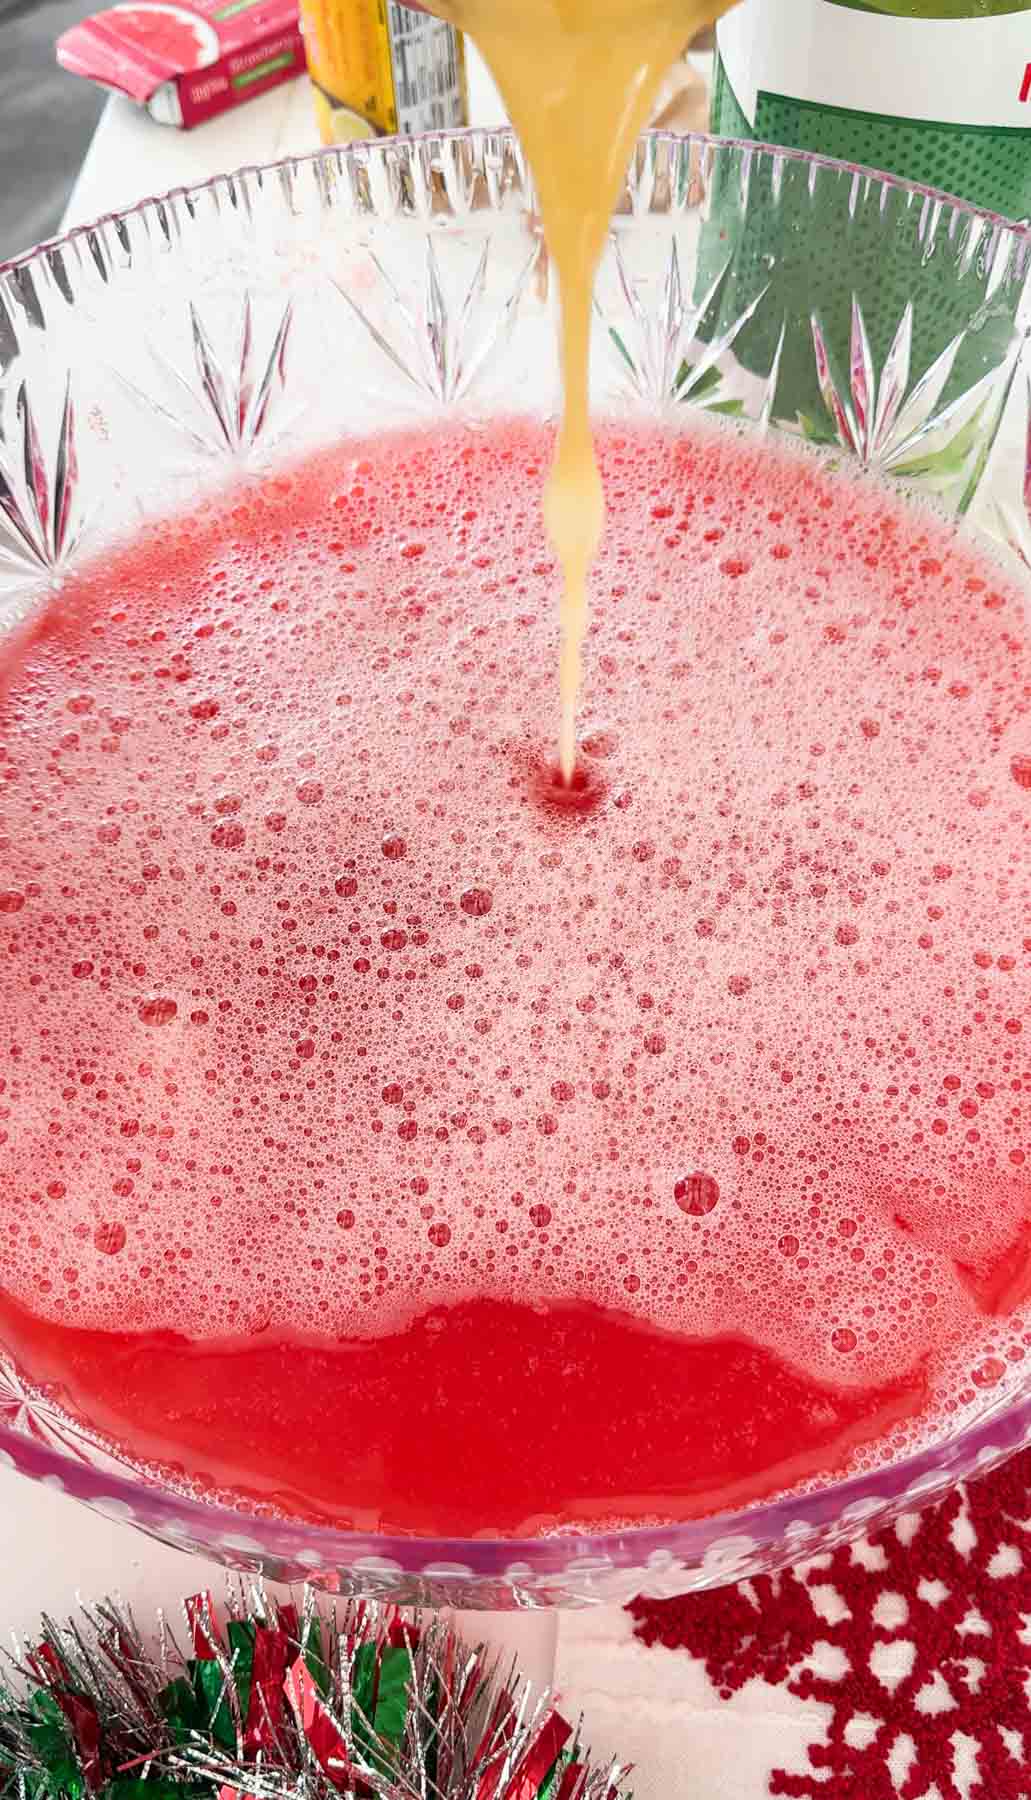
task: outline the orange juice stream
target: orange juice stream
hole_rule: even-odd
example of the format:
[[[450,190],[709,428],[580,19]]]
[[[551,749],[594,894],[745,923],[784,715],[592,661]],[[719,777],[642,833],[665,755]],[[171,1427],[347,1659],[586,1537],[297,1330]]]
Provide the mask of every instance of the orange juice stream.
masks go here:
[[[522,0],[435,0],[435,8],[472,36],[488,62],[533,170],[547,246],[559,282],[564,410],[545,506],[546,525],[562,566],[559,763],[567,783],[572,777],[576,754],[576,714],[587,612],[587,579],[600,539],[605,511],[589,420],[589,341],[594,276],[633,145],[650,118],[663,79],[688,42],[726,8],[729,0]]]

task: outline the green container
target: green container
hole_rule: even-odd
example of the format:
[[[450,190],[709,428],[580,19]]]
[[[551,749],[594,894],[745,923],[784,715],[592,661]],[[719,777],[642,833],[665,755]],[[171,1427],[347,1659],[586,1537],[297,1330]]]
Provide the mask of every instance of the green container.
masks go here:
[[[719,28],[711,128],[719,135],[760,139],[862,164],[943,190],[978,206],[1014,219],[1031,215],[1031,35],[1026,18],[1031,0],[787,0],[744,0]]]
[[[1031,215],[1031,19],[1031,0],[742,0],[718,26],[712,112],[714,134],[789,146],[887,172],[955,195],[979,208],[1018,219]],[[770,267],[769,288],[755,321],[734,334],[734,354],[744,368],[767,371],[775,347],[770,334],[784,330],[773,411],[820,439],[838,434],[814,352],[815,333],[830,345],[849,342],[848,320],[858,304],[875,369],[882,368],[896,338],[907,300],[912,249],[922,229],[919,201],[900,221],[897,264],[865,207],[843,215],[820,246],[799,230],[797,255],[791,255],[791,208],[806,213],[804,181],[764,170],[766,207],[750,206],[742,230],[738,204],[713,189],[702,274],[715,290],[700,334],[711,343],[740,315],[742,293],[754,290],[764,267]],[[911,379],[930,369],[966,324],[967,334],[957,353],[955,380],[967,386],[1005,356],[1013,323],[986,312],[978,330],[970,331],[964,272],[938,244],[940,301],[913,323]],[[848,381],[848,370],[831,369],[836,387]]]

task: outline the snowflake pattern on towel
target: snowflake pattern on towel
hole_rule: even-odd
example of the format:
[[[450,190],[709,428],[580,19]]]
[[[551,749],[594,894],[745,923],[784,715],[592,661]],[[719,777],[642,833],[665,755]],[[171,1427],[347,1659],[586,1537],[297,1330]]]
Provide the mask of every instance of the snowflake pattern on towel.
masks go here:
[[[810,1773],[771,1772],[768,1793],[806,1800],[1031,1800],[1031,1453],[1025,1453],[987,1478],[957,1490],[934,1509],[901,1518],[893,1528],[782,1573],[669,1601],[635,1601],[630,1609],[640,1641],[686,1650],[705,1664],[711,1682],[726,1701],[754,1678],[830,1708],[826,1736],[809,1747]]]

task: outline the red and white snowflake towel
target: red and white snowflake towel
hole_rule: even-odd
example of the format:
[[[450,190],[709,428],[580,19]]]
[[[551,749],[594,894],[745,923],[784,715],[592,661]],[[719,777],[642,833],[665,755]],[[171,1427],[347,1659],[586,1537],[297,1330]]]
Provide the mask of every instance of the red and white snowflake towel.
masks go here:
[[[635,1602],[621,1621],[621,1641],[613,1645],[611,1613],[563,1634],[559,1679],[626,1757],[637,1759],[637,1800],[764,1800],[770,1795],[799,1800],[1031,1800],[1031,1452],[886,1531],[774,1576],[676,1600]]]

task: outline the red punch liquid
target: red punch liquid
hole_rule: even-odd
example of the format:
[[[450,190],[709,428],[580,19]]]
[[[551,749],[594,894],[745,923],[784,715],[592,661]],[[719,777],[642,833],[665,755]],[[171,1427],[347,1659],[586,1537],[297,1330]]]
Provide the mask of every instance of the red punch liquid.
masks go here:
[[[579,770],[570,791],[552,773],[557,717],[555,572],[538,523],[548,438],[518,427],[351,445],[157,528],[67,585],[0,663],[0,1334],[28,1380],[130,1456],[191,1486],[357,1527],[462,1535],[685,1518],[915,1449],[1024,1379],[1031,1255],[1028,1145],[1031,732],[1022,592],[948,527],[802,458],[715,435],[607,434],[600,444],[611,522],[594,579]]]

